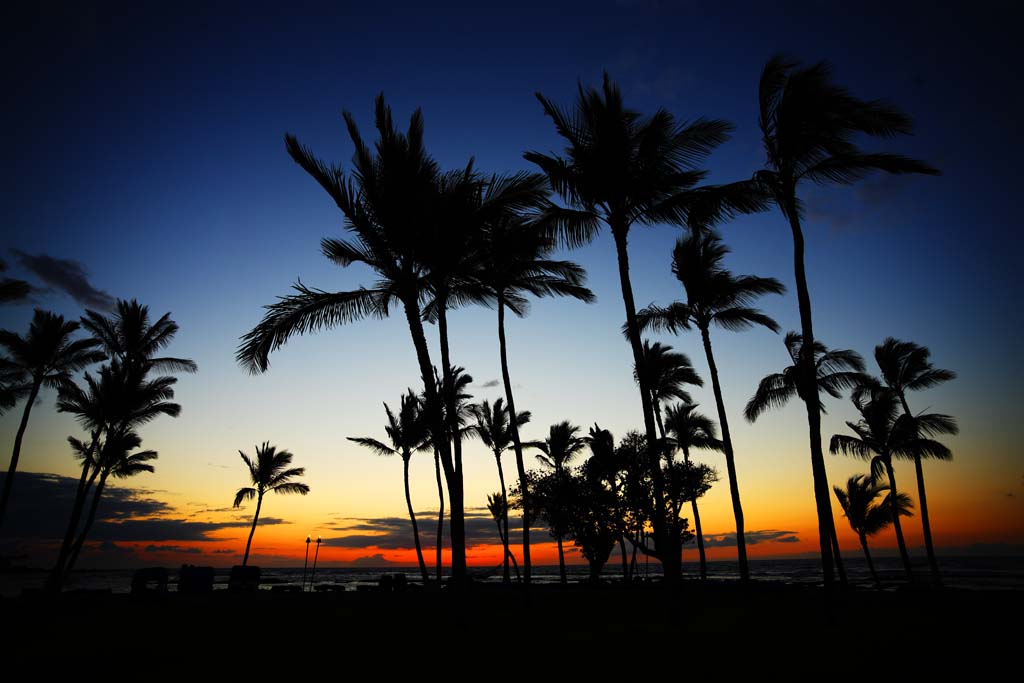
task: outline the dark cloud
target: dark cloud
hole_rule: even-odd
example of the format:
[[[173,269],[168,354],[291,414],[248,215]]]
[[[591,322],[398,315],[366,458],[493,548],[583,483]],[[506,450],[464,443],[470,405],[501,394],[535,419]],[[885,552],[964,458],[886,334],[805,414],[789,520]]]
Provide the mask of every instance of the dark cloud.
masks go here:
[[[95,547],[98,552],[125,553],[130,553],[133,551],[129,548],[122,547],[110,541],[106,541]]]
[[[377,554],[359,557],[346,564],[351,566],[362,567],[378,567],[393,564],[394,563],[384,558],[382,554]]]
[[[333,547],[358,548],[376,547],[385,550],[401,550],[415,548],[410,520],[406,517],[384,517],[380,518],[342,518],[337,526],[331,527],[332,531],[344,532],[345,536],[325,537],[324,542]],[[478,508],[466,509],[465,516],[466,544],[470,547],[475,545],[500,544],[496,524],[488,511]],[[416,513],[422,546],[433,548],[436,537],[436,521],[437,511],[421,511]],[[510,535],[515,536],[515,532],[522,529],[521,517],[509,516]],[[446,544],[449,535],[449,523],[446,516],[443,540]],[[535,529],[539,533],[546,533],[546,529]]]
[[[796,531],[767,530],[745,531],[745,538],[748,545],[771,542],[784,543],[793,543],[800,542]],[[736,547],[736,533],[726,533],[724,534],[705,534],[704,539],[705,547]]]
[[[499,380],[493,379],[485,382],[479,385],[482,388],[494,388],[499,386],[500,384]]]
[[[238,553],[236,551],[228,549],[216,549],[211,552],[214,554],[237,555]]]
[[[18,263],[52,288],[67,294],[84,307],[103,310],[111,310],[117,301],[108,293],[93,286],[89,281],[85,267],[77,261],[56,258],[45,254],[32,255],[16,249],[10,249]]]
[[[174,545],[157,545],[151,544],[144,547],[144,552],[148,553],[159,552],[185,553],[194,554],[202,554],[203,552],[199,547],[193,547]]]

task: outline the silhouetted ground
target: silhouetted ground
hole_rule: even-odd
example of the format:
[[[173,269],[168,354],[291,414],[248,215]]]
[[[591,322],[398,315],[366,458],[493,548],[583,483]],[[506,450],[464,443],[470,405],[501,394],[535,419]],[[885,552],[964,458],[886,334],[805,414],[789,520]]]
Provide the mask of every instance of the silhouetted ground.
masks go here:
[[[300,660],[307,654],[382,652],[436,654],[437,638],[482,654],[495,649],[512,654],[521,624],[532,633],[529,652],[556,651],[572,658],[629,655],[641,666],[653,648],[677,648],[680,667],[691,657],[709,656],[686,648],[713,642],[732,651],[723,664],[751,649],[762,651],[773,644],[788,644],[779,654],[790,666],[825,652],[886,661],[903,657],[909,666],[923,657],[927,669],[955,662],[982,662],[986,667],[1017,660],[1024,591],[910,590],[887,592],[860,590],[839,596],[828,611],[820,588],[757,585],[745,590],[734,584],[686,585],[674,599],[657,587],[621,588],[535,587],[527,599],[521,590],[479,585],[461,595],[448,590],[397,593],[273,594],[268,591],[244,596],[221,591],[205,596],[166,595],[149,597],[102,594],[66,594],[57,599],[35,596],[0,601],[0,619],[7,634],[3,650],[24,655],[97,653],[97,637],[124,652],[144,652],[177,658],[208,654],[256,656],[261,638],[268,637],[277,649],[290,642]]]

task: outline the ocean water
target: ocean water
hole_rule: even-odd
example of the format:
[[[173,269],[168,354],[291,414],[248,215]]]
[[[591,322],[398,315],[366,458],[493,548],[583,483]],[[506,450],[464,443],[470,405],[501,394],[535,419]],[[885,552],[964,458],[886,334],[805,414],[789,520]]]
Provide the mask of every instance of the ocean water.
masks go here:
[[[1006,589],[1024,589],[1024,557],[951,557],[939,559],[945,586],[981,590]],[[358,568],[318,567],[315,576],[306,571],[306,584],[324,588],[339,587],[351,591],[363,586],[375,586],[383,574],[404,574],[410,583],[420,583],[419,568],[390,566]],[[820,563],[813,559],[750,560],[751,577],[758,582],[821,585]],[[84,570],[75,574],[69,582],[67,589],[108,590],[114,593],[129,593],[133,570]],[[0,574],[0,597],[15,597],[23,591],[41,588],[46,574],[38,572]],[[303,582],[303,568],[262,568],[261,589],[268,590],[281,585],[300,586]],[[903,582],[903,569],[898,557],[875,558],[876,567],[884,584],[897,585]],[[707,563],[709,580],[726,582],[739,580],[736,562],[716,561]],[[863,558],[845,558],[845,565],[850,582],[856,585],[870,586],[872,581]],[[494,568],[472,567],[470,571],[475,581],[500,584],[503,572],[499,566]],[[535,583],[558,583],[559,575],[558,566],[535,566],[532,571]],[[661,576],[659,563],[639,561],[633,578],[654,579]],[[587,566],[571,565],[567,567],[569,582],[587,581],[589,573]],[[622,577],[621,563],[610,562],[600,576],[607,581],[620,581]],[[230,570],[226,568],[215,571],[215,589],[226,589]],[[697,563],[687,562],[684,566],[684,578],[691,581],[699,578]],[[927,565],[915,565],[915,573],[922,578],[927,578]],[[170,569],[170,590],[176,590],[177,569]],[[433,579],[433,567],[428,570]]]

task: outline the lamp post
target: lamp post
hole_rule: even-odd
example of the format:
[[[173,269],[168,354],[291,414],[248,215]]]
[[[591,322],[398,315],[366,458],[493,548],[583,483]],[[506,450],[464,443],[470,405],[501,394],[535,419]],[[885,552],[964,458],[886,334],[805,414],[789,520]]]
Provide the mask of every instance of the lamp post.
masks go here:
[[[305,555],[303,575],[302,582],[302,590],[304,593],[306,584],[306,574],[308,562],[308,556],[309,546],[311,542],[311,536],[307,534],[307,537],[305,541],[306,545],[306,550]]]
[[[316,541],[316,548],[314,558],[314,563],[312,569],[310,580],[310,587],[312,591],[315,574],[319,549],[322,539],[318,534]]]

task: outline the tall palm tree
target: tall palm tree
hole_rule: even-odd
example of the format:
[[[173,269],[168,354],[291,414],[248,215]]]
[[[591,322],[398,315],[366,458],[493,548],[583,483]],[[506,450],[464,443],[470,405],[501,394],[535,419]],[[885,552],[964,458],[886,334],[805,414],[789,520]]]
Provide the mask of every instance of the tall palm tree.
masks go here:
[[[573,460],[587,446],[586,438],[579,436],[580,428],[565,421],[550,426],[548,437],[541,441],[532,441],[524,443],[524,447],[537,449],[542,452],[536,456],[541,464],[555,472],[555,505],[558,506],[558,497],[563,485],[565,466]],[[556,536],[559,557],[560,579],[564,586],[568,583],[564,558],[562,533],[558,532]],[[560,517],[560,509],[555,509],[556,518]]]
[[[759,124],[767,157],[767,168],[756,173],[755,177],[789,222],[793,238],[795,275],[801,324],[801,333],[806,345],[800,368],[809,386],[814,376],[813,350],[816,341],[813,330],[812,310],[804,263],[804,239],[801,222],[803,208],[796,190],[801,182],[851,184],[873,172],[939,174],[938,170],[923,162],[896,154],[865,152],[854,143],[860,134],[885,138],[912,133],[912,120],[886,102],[860,100],[832,81],[831,68],[824,61],[802,69],[798,63],[776,55],[764,66],[759,83]],[[819,524],[819,537],[826,587],[833,583],[833,556],[829,539],[835,532],[824,460],[821,446],[820,403],[812,396],[805,398],[811,448],[811,461]]]
[[[894,458],[914,459],[913,457],[945,459],[952,458],[949,450],[942,444],[919,434],[931,430],[929,422],[935,419],[940,422],[946,417],[928,415],[915,417],[900,413],[900,403],[894,392],[886,387],[868,384],[854,393],[852,400],[862,418],[857,422],[846,422],[847,426],[854,432],[855,436],[836,434],[831,437],[830,450],[833,454],[840,453],[871,461],[871,481],[877,480],[883,470],[887,476],[891,498],[895,500],[899,496],[892,462]],[[890,508],[891,515],[900,553],[908,580],[914,578],[897,508]]]
[[[673,399],[692,404],[692,398],[684,388],[687,385],[703,386],[703,381],[694,368],[687,354],[673,351],[671,346],[644,340],[643,345],[644,362],[643,367],[643,384],[648,387],[651,394],[651,400],[661,440],[665,441],[666,431],[662,416],[662,404]],[[640,367],[634,365],[634,382],[641,383]]]
[[[641,329],[664,330],[675,334],[694,325],[700,332],[711,378],[722,435],[722,450],[725,456],[736,529],[738,561],[742,581],[749,581],[749,568],[746,551],[744,519],[739,490],[733,445],[720,381],[710,338],[710,327],[714,325],[730,331],[742,331],[758,324],[777,333],[779,328],[774,320],[753,306],[758,297],[767,294],[782,294],[786,289],[777,279],[749,275],[736,276],[724,267],[722,261],[729,250],[712,231],[697,231],[678,241],[673,252],[672,271],[683,286],[687,297],[686,302],[673,302],[666,307],[650,306],[638,312],[638,323]]]
[[[403,462],[403,473],[405,497],[412,527],[416,553],[424,586],[428,583],[429,579],[422,551],[417,522],[412,504],[409,483],[409,466],[413,453],[429,448],[428,434],[419,398],[411,388],[407,394],[402,396],[398,416],[394,414],[385,402],[384,406],[388,421],[385,427],[391,446],[376,439],[368,437],[347,437],[352,441],[367,448],[378,455],[386,456],[399,455]]]
[[[574,108],[566,111],[539,93],[537,99],[567,145],[563,156],[529,152],[524,157],[539,166],[568,207],[550,207],[546,215],[550,225],[567,246],[579,246],[595,238],[602,223],[607,225],[614,239],[628,335],[635,367],[643,363],[643,349],[629,273],[628,238],[630,227],[668,222],[709,225],[736,213],[765,209],[763,193],[752,190],[747,182],[721,186],[698,186],[708,173],[697,168],[713,150],[727,139],[733,126],[722,120],[699,119],[689,123],[678,122],[671,113],[661,108],[649,117],[626,107],[620,89],[605,75],[601,89],[580,87]],[[648,444],[657,444],[656,422],[649,387],[642,380],[639,389]],[[651,449],[649,466],[659,510],[664,510],[664,492],[658,449]],[[673,523],[661,513],[654,518],[655,544],[663,550],[679,541],[667,532]],[[664,566],[666,582],[671,585],[679,578],[679,568],[673,559],[679,555],[673,551],[665,553],[670,563]]]
[[[376,99],[375,124],[380,137],[372,151],[364,141],[350,112],[343,112],[348,131],[355,148],[351,173],[318,159],[292,135],[286,135],[286,148],[294,160],[323,187],[344,215],[346,229],[353,234],[353,240],[323,239],[320,247],[326,257],[343,268],[358,262],[371,268],[378,278],[372,287],[343,292],[331,292],[310,288],[298,282],[293,293],[269,305],[262,321],[242,338],[236,359],[253,374],[267,371],[270,353],[285,344],[291,336],[330,328],[367,317],[385,317],[396,304],[402,308],[410,331],[424,387],[424,409],[432,434],[443,434],[445,427],[444,407],[434,380],[434,372],[423,326],[421,305],[428,295],[425,263],[437,210],[438,167],[423,146],[423,117],[418,109],[412,116],[406,133],[395,129],[391,111],[381,95]],[[440,438],[435,443],[448,483],[451,509],[452,575],[457,584],[466,580],[464,505],[450,443]]]
[[[247,565],[252,539],[257,526],[263,498],[266,493],[294,494],[307,495],[310,489],[308,485],[293,480],[306,474],[304,468],[291,468],[293,456],[290,452],[283,450],[279,451],[267,441],[256,447],[255,458],[251,458],[239,449],[239,453],[248,470],[252,486],[238,489],[234,498],[233,507],[237,508],[246,500],[257,499],[257,504],[242,563],[243,567]]]
[[[889,337],[875,348],[875,357],[884,382],[897,396],[906,415],[913,416],[906,398],[906,392],[927,389],[956,378],[956,373],[950,370],[935,368],[930,360],[931,352],[927,347]],[[933,581],[941,586],[941,578],[934,550],[929,517],[923,469],[921,457],[915,453],[913,457],[916,473],[920,511],[926,550]],[[930,421],[942,427],[938,433],[957,434],[959,430],[955,420],[947,415],[947,421]]]
[[[845,489],[838,486],[832,488],[852,530],[858,535],[873,580],[877,588],[881,586],[868,546],[867,539],[892,525],[893,515],[891,508],[892,498],[887,485],[873,480],[867,475],[853,475],[848,479]],[[902,516],[911,516],[912,503],[906,494],[900,493],[897,499],[897,515]],[[885,493],[884,499],[876,505],[877,498]]]
[[[20,456],[22,443],[32,408],[42,388],[58,389],[71,381],[73,373],[103,359],[103,354],[96,349],[99,342],[93,339],[73,339],[72,335],[79,329],[79,323],[66,320],[61,316],[37,308],[25,337],[7,330],[0,330],[0,345],[8,355],[3,369],[15,376],[22,375],[26,378],[27,388],[23,412],[15,438],[12,454],[0,502],[0,526],[2,526]]]
[[[82,319],[82,327],[98,339],[109,358],[118,360],[127,371],[137,370],[145,372],[172,373],[194,373],[199,369],[193,360],[182,358],[157,356],[174,338],[179,330],[178,324],[166,313],[155,321],[150,322],[149,307],[134,300],[118,300],[113,315],[108,316],[88,309]]]
[[[498,528],[499,536],[504,549],[504,572],[508,574],[508,564],[510,559],[516,573],[517,581],[521,580],[520,570],[514,554],[510,550],[507,524],[509,503],[507,495],[500,492],[487,495],[487,507]],[[503,581],[509,583],[510,577]]]
[[[670,442],[673,447],[683,451],[685,465],[690,466],[690,449],[722,450],[724,444],[718,439],[715,423],[708,417],[696,411],[697,405],[690,403],[671,405],[666,412],[666,428],[671,438]],[[694,518],[694,522],[699,554],[701,579],[706,581],[707,575],[706,556],[696,495],[690,499]]]
[[[506,408],[502,398],[498,398],[492,406],[487,400],[469,407],[476,421],[472,428],[483,443],[492,453],[496,461],[501,488],[501,501],[507,501],[507,492],[501,460],[501,455],[512,447],[512,423],[515,422],[517,428],[529,422],[532,414],[528,411],[519,412],[515,420],[511,420],[511,411]],[[500,521],[503,527],[502,537],[504,546],[503,581],[506,583],[510,582],[509,562],[510,551],[508,546],[509,538],[507,511],[507,504],[503,505],[506,514]]]
[[[507,354],[505,315],[506,308],[518,317],[524,317],[529,309],[528,294],[535,297],[554,296],[569,296],[588,303],[594,300],[594,294],[585,287],[586,273],[581,267],[570,261],[552,260],[550,256],[556,242],[541,230],[539,225],[521,213],[509,212],[486,224],[480,235],[477,280],[493,299],[497,308],[499,351],[505,398],[510,413],[516,413]],[[510,430],[515,455],[524,520],[523,529],[523,569],[526,585],[531,582],[530,525],[524,522],[530,506],[528,485],[522,443],[517,425],[512,420]],[[491,186],[505,182],[499,178],[491,182]]]

